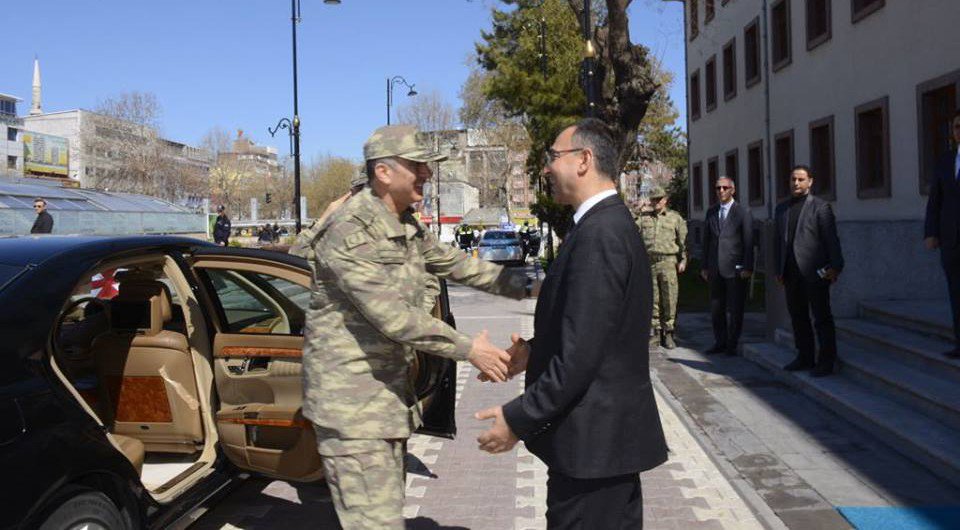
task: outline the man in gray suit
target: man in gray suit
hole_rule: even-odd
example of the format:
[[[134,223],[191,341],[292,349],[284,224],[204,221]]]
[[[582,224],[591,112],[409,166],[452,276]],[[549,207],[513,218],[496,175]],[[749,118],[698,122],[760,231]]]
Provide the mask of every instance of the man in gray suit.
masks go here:
[[[960,111],[956,111],[951,121],[954,145],[940,161],[933,180],[930,184],[925,224],[925,244],[928,249],[941,248],[941,260],[946,276],[951,304],[955,339],[954,348],[944,353],[947,357],[960,358],[960,147]]]
[[[731,356],[735,355],[742,328],[746,281],[753,273],[753,219],[749,208],[740,205],[734,198],[736,190],[734,182],[729,177],[719,177],[715,185],[718,202],[706,212],[700,276],[709,283],[712,323],[715,339],[714,346],[707,350],[707,354],[725,353]]]
[[[795,344],[799,356],[783,368],[789,371],[812,369],[811,373],[815,378],[830,375],[833,371],[837,353],[835,328],[830,306],[829,287],[837,280],[844,266],[834,213],[830,204],[810,193],[813,178],[808,167],[798,164],[791,173],[791,197],[777,206],[775,216],[776,230],[774,239],[775,271],[779,283],[784,286],[788,309],[791,316]],[[819,356],[815,357],[814,326],[819,347]],[[812,328],[810,317],[811,311],[815,320]]]

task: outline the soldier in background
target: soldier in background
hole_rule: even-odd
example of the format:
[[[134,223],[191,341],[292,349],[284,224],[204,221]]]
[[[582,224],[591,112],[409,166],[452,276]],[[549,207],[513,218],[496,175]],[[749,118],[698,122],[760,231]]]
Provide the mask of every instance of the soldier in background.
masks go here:
[[[685,242],[687,233],[686,223],[680,214],[668,208],[668,198],[663,186],[656,185],[648,193],[652,208],[642,210],[637,220],[637,224],[641,232],[651,264],[653,281],[653,315],[651,345],[658,343],[669,350],[676,347],[674,337],[679,285],[677,276],[685,271],[687,254]]]
[[[224,204],[217,207],[218,214],[213,231],[214,242],[219,245],[229,246],[229,238],[231,234],[231,222],[228,216]]]
[[[515,299],[531,294],[534,286],[522,271],[512,271],[471,257],[439,242],[436,236],[415,219],[410,206],[423,198],[422,186],[432,176],[428,164],[443,158],[420,145],[415,127],[401,125],[378,128],[363,147],[369,185],[344,203],[319,226],[311,243],[315,287],[307,315],[303,364],[305,377],[303,414],[315,424],[318,448],[341,525],[348,530],[358,528],[403,529],[403,448],[406,440],[420,422],[420,411],[407,376],[416,350],[458,360],[468,360],[492,380],[503,381],[507,378],[509,355],[489,342],[485,331],[471,339],[426,312],[424,288],[428,273]]]

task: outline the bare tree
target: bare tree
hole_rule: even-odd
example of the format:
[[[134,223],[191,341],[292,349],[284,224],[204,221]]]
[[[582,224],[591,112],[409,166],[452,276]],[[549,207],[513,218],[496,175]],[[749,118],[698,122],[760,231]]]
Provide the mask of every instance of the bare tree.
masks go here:
[[[416,125],[422,131],[441,131],[451,129],[455,124],[456,111],[440,92],[435,90],[420,94],[408,103],[399,107],[397,113],[397,122]]]
[[[192,147],[162,139],[159,127],[161,109],[156,97],[151,93],[130,92],[102,101],[87,125],[86,137],[90,138],[88,167],[92,168],[90,178],[95,187],[116,191],[144,194],[178,202],[190,197],[205,196],[208,190],[207,181],[200,168],[202,156]]]
[[[330,156],[325,156],[307,166],[304,171],[303,196],[307,197],[308,205],[308,211],[315,217],[325,210],[329,203],[341,196],[349,190],[351,181],[359,175],[359,166],[346,158]]]

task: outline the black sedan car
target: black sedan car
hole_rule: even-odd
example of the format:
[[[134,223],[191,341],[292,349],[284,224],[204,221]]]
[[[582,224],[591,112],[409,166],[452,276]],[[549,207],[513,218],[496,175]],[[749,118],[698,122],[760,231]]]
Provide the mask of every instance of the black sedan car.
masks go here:
[[[0,359],[5,367],[0,373],[0,467],[4,480],[0,528],[84,528],[127,529],[184,527],[196,509],[252,471],[290,481],[321,481],[322,471],[311,424],[301,415],[301,362],[305,313],[310,294],[310,270],[305,260],[276,252],[218,247],[190,238],[159,236],[105,238],[44,236],[0,238]],[[456,433],[453,421],[455,362],[421,354],[410,378],[426,408],[424,432],[450,438]],[[444,285],[434,314],[452,323]]]

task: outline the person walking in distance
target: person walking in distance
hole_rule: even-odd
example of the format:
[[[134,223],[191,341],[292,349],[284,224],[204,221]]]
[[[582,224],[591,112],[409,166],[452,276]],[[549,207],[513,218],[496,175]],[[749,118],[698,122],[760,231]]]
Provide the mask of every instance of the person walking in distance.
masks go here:
[[[37,216],[30,232],[32,234],[51,234],[54,225],[54,221],[51,215],[46,211],[47,207],[47,202],[42,198],[35,198],[33,207],[37,215]]]
[[[651,264],[653,287],[653,304],[651,344],[658,344],[668,349],[674,349],[676,345],[674,337],[679,288],[678,274],[685,273],[687,260],[686,248],[687,224],[681,215],[668,207],[668,197],[663,187],[655,184],[648,193],[652,208],[642,212],[637,221]]]
[[[795,345],[799,355],[783,369],[791,371],[811,369],[811,375],[818,377],[830,375],[833,371],[837,354],[835,326],[830,305],[830,288],[842,272],[844,264],[834,213],[830,204],[812,194],[813,176],[807,166],[799,165],[790,173],[792,197],[776,206],[775,221],[774,254],[776,258],[775,271],[779,283],[784,286],[788,309],[791,316]],[[820,354],[815,356],[814,328]],[[812,327],[810,316],[811,311],[815,320]]]
[[[725,353],[731,356],[736,355],[743,322],[746,284],[753,271],[753,221],[751,211],[735,200],[735,184],[731,178],[721,177],[714,183],[718,202],[706,212],[700,275],[709,285],[714,344],[706,353],[710,354]]]
[[[229,239],[231,232],[231,222],[228,216],[224,205],[220,205],[217,210],[218,214],[213,231],[214,241],[217,245],[229,246]]]
[[[953,348],[943,353],[949,358],[960,358],[960,111],[956,111],[951,121],[953,146],[939,162],[933,179],[930,184],[925,223],[925,244],[928,249],[940,249],[942,266],[946,277],[951,308],[955,342]]]

